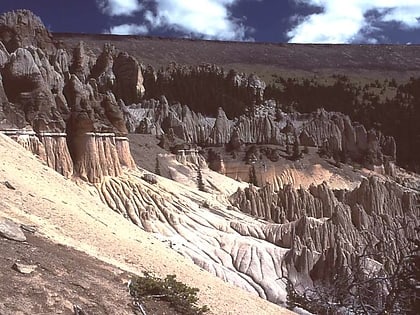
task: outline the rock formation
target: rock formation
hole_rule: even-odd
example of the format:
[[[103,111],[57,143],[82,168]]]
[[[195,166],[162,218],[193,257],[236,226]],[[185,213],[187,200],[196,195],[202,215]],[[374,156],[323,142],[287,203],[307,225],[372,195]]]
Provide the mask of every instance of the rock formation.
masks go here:
[[[19,10],[5,13],[0,16],[0,39],[4,44],[9,52],[13,52],[18,48],[32,46],[38,47],[50,53],[54,52],[54,47],[52,37],[45,27],[40,18],[28,10]]]
[[[296,285],[309,288],[328,282],[338,270],[345,269],[366,246],[383,246],[390,255],[401,255],[400,245],[415,237],[415,229],[419,224],[419,195],[415,185],[408,189],[386,176],[372,176],[346,189],[334,190],[325,182],[298,187],[297,177],[305,175],[305,170],[281,169],[272,172],[271,182],[259,188],[232,180],[210,170],[196,148],[200,145],[218,147],[226,145],[234,152],[246,144],[266,145],[267,155],[274,160],[278,158],[270,147],[298,145],[315,147],[337,160],[352,160],[374,169],[384,169],[388,175],[397,176],[395,165],[396,147],[394,139],[351,121],[347,115],[321,110],[305,115],[297,113],[277,115],[271,101],[263,102],[265,83],[255,75],[249,76],[232,71],[227,74],[219,67],[212,65],[190,67],[173,64],[164,70],[143,69],[135,58],[108,44],[97,57],[82,41],[72,51],[61,45],[54,46],[51,37],[39,20],[26,10],[0,15],[0,129],[66,177],[76,176],[95,185],[103,202],[141,228],[154,234],[172,248],[215,275],[275,303],[284,303],[286,299],[286,283],[280,280],[286,276]],[[145,172],[135,165],[129,149],[128,132],[144,133],[158,136],[176,151],[176,155],[158,156],[165,178]],[[375,248],[370,259],[385,269],[394,267],[392,261],[379,255]],[[212,168],[224,172],[223,159],[216,154]],[[203,104],[188,104],[194,93],[199,94]],[[223,97],[229,99],[229,106],[221,107]],[[262,152],[261,148],[249,153],[257,155]],[[133,171],[123,176],[125,167]]]
[[[135,166],[130,154],[128,142],[124,139],[127,132],[122,111],[113,93],[114,90],[126,93],[122,86],[141,90],[142,77],[138,63],[131,56],[120,57],[115,68],[118,75],[113,75],[113,50],[107,45],[98,59],[82,41],[70,52],[61,47],[57,49],[53,44],[52,38],[39,19],[28,11],[20,10],[0,15],[0,125],[2,130],[32,128],[36,134],[24,135],[17,131],[15,139],[46,161],[48,165],[67,177],[74,175],[93,182],[100,181],[103,176],[121,174],[121,164],[132,169]],[[120,69],[134,69],[135,83],[123,81],[128,72]],[[129,80],[133,80],[133,76],[129,76]]]

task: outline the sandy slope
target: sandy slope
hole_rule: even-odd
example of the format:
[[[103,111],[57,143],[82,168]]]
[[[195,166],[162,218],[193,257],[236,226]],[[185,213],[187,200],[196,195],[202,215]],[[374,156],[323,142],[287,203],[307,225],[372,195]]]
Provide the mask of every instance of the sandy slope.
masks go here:
[[[22,223],[38,225],[40,233],[56,242],[66,244],[126,270],[138,273],[144,270],[152,271],[162,276],[175,273],[180,280],[200,289],[200,301],[208,305],[215,314],[286,314],[290,312],[277,306],[229,285],[207,273],[166,247],[152,236],[141,230],[102,204],[99,199],[94,188],[83,183],[76,185],[72,180],[67,180],[46,166],[40,163],[38,159],[5,136],[0,133],[0,182],[9,181],[17,190],[11,190],[0,184],[0,211],[3,216],[11,218]]]

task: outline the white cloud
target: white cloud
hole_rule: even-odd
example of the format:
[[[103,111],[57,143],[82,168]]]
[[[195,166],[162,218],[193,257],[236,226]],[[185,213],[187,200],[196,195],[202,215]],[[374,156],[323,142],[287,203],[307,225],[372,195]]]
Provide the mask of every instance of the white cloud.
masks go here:
[[[137,12],[142,11],[143,7],[138,0],[95,0],[98,6],[102,13],[111,16],[130,16]]]
[[[417,0],[351,0],[342,1],[334,0],[293,0],[298,4],[322,8],[322,13],[316,13],[303,18],[298,19],[297,25],[287,33],[290,42],[299,43],[348,43],[361,41],[373,43],[377,41],[373,34],[381,30],[372,24],[381,22],[384,23],[395,22],[401,25],[402,27],[411,29],[420,28],[420,2]],[[378,14],[375,19],[367,18],[366,14],[375,10]]]
[[[121,24],[123,25],[114,26],[110,28],[109,33],[119,35],[143,35],[148,33],[149,31],[148,27],[144,25],[130,24]]]
[[[195,0],[191,1],[181,0],[155,0],[156,8],[156,14],[148,10],[145,14],[145,18],[153,28],[159,28],[163,27],[182,32],[188,35],[196,36],[208,39],[233,40],[245,40],[247,29],[239,20],[232,17],[230,7],[236,4],[240,0]]]

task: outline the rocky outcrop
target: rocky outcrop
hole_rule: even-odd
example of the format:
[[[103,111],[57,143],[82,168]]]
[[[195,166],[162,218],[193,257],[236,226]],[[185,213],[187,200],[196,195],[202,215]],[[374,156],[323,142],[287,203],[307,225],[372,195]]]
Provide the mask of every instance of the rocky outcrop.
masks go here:
[[[122,88],[126,86],[140,88],[142,78],[139,65],[132,57],[123,54],[116,67],[118,75],[114,76],[113,71],[114,49],[106,45],[98,59],[82,41],[71,52],[61,45],[57,50],[52,44],[52,38],[38,18],[28,11],[20,10],[0,16],[0,130],[17,129],[14,138],[28,149],[38,155],[50,166],[66,177],[76,175],[93,182],[100,181],[104,176],[121,174],[121,165],[133,169],[135,165],[129,151],[129,145],[125,137],[127,130],[121,107],[112,92],[118,89],[121,99],[128,92]],[[123,69],[135,72],[136,82],[132,84],[124,80],[129,73]],[[35,131],[30,134],[25,134],[23,127]],[[117,89],[116,81],[120,82]]]
[[[28,10],[18,10],[10,12],[4,13],[0,16],[0,39],[4,44],[9,52],[13,52],[18,48],[30,46],[38,47],[49,53],[53,52],[55,48],[53,44],[52,36],[45,27],[40,18]]]
[[[329,113],[322,109],[312,114],[310,119],[303,125],[300,135],[300,145],[323,147],[332,155],[337,154],[342,155],[344,159],[349,159],[367,164],[371,167],[374,165],[380,165],[385,162],[384,155],[395,162],[396,158],[396,147],[394,138],[385,136],[378,131],[372,130],[367,131],[364,126],[356,123],[352,123],[349,117],[339,113]]]
[[[105,176],[121,176],[122,170],[117,149],[115,142],[115,134],[109,133],[86,133],[73,140],[73,145],[72,156],[74,163],[74,174],[84,180],[94,183],[100,182]]]
[[[318,280],[328,281],[330,274],[328,270],[342,270],[360,249],[380,243],[385,245],[390,257],[398,257],[401,252],[397,244],[416,237],[415,227],[419,224],[419,195],[402,187],[391,181],[384,181],[375,176],[361,182],[359,187],[351,191],[334,192],[325,184],[309,187],[309,189],[294,189],[288,186],[275,192],[268,186],[258,190],[253,186],[244,190],[238,190],[230,199],[233,205],[245,212],[259,218],[280,223],[282,225],[274,225],[256,232],[250,232],[249,228],[241,226],[236,226],[236,230],[245,235],[262,235],[279,246],[292,248],[285,260],[291,271],[296,273],[296,277],[292,277],[305,285],[309,279],[313,281]],[[305,268],[299,270],[299,266],[303,260]],[[395,264],[394,259],[389,261],[385,259],[387,264]]]
[[[0,131],[14,140],[26,149],[39,157],[43,161],[47,162],[46,152],[45,148],[43,144],[36,135],[36,133],[32,130],[9,129],[5,129]]]
[[[0,131],[13,139],[23,147],[37,156],[49,166],[64,176],[70,178],[73,174],[73,163],[67,145],[65,133],[59,133],[43,132],[38,134],[31,130],[13,129],[9,129]]]
[[[70,178],[73,174],[73,162],[71,158],[70,153],[68,149],[66,137],[67,137],[66,133],[57,133],[41,132],[38,136],[45,149],[45,158],[48,166],[52,168],[65,177]]]
[[[114,61],[112,69],[115,75],[116,80],[114,90],[117,97],[120,98],[127,104],[137,103],[143,95],[145,91],[143,84],[144,79],[143,78],[140,66],[138,62],[135,58],[131,56],[126,53],[120,53]]]
[[[115,144],[119,160],[119,163],[123,166],[128,168],[129,169],[135,169],[136,165],[134,160],[131,154],[129,144],[129,140],[127,137],[117,136],[115,138]]]
[[[167,186],[156,185],[139,178],[124,179],[107,178],[97,187],[102,199],[108,206],[128,219],[141,228],[153,233],[173,249],[192,260],[197,265],[226,281],[276,303],[282,303],[285,299],[285,284],[281,281],[277,281],[282,275],[282,260],[287,250],[268,242],[261,242],[260,238],[244,238],[229,225],[247,218],[238,212],[228,210],[221,204],[217,203],[203,207],[198,206],[197,202],[191,202],[195,198],[202,198],[188,194],[182,196],[176,193],[177,187],[172,190]],[[226,212],[226,216],[221,215]]]

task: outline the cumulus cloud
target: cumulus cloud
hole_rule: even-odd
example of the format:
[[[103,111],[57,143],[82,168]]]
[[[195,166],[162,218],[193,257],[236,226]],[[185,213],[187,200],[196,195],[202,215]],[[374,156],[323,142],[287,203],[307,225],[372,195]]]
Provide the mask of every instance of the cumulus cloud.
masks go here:
[[[146,34],[150,31],[146,25],[128,24],[121,24],[123,25],[114,26],[110,28],[109,33],[119,35],[132,35],[130,34],[142,35]]]
[[[240,1],[250,1],[247,0],[143,0],[142,4],[136,0],[97,0],[97,3],[102,12],[110,16],[129,16],[136,12],[141,13],[136,15],[139,21],[137,24],[126,24],[115,26],[110,28],[109,32],[117,34],[144,34],[148,31],[158,31],[171,30],[181,34],[187,37],[195,37],[207,39],[230,40],[251,40],[248,35],[253,30],[245,26],[242,19],[235,18],[232,14],[232,7]]]
[[[130,16],[137,12],[141,11],[143,9],[143,5],[137,0],[97,0],[96,2],[101,12],[107,15],[112,16]]]
[[[294,17],[295,25],[286,35],[290,38],[289,42],[300,43],[342,43],[363,42],[376,43],[381,35],[378,35],[386,24],[393,22],[402,28],[409,29],[413,29],[420,28],[420,2],[417,0],[349,0],[345,1],[329,0],[293,0],[298,5],[303,5],[317,8],[321,11],[304,17],[300,16]]]
[[[201,0],[187,1],[165,0],[155,0],[156,8],[156,12],[148,11],[145,14],[145,18],[150,25],[155,28],[164,27],[196,37],[201,37],[207,39],[236,40],[245,40],[248,29],[242,24],[240,20],[233,17],[231,13],[230,8],[238,2],[238,0]]]

